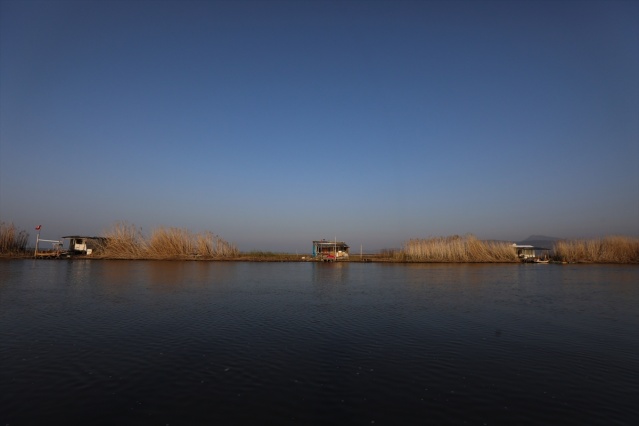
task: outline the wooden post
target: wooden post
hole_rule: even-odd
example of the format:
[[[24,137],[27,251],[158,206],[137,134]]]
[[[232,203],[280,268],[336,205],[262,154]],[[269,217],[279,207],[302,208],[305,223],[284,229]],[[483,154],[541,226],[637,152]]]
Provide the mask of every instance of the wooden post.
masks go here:
[[[37,258],[38,250],[39,238],[41,225],[38,225],[38,227],[36,227],[37,232],[35,250],[34,257]]]

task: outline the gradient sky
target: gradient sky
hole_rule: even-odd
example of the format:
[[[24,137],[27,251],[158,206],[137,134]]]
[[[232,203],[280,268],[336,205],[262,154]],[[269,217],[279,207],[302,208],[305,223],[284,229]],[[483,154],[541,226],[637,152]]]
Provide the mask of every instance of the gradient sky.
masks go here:
[[[312,239],[340,239],[350,244],[354,251],[398,247],[407,239],[470,233],[485,239],[522,240],[533,233],[568,238],[591,238],[614,234],[639,236],[639,1],[21,1],[1,0],[0,34],[0,219],[28,231],[35,239],[34,225],[43,224],[41,237],[53,239],[70,234],[101,234],[119,220],[134,224],[147,233],[157,226],[180,227],[196,232],[211,230],[243,250],[310,251]]]

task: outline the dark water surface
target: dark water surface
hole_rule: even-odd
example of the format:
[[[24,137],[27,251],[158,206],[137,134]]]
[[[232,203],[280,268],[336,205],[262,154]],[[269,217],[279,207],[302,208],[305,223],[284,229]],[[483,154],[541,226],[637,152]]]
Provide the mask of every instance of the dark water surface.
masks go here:
[[[639,266],[548,265],[444,265],[268,263],[0,260],[0,425],[9,424],[295,424],[639,424]]]

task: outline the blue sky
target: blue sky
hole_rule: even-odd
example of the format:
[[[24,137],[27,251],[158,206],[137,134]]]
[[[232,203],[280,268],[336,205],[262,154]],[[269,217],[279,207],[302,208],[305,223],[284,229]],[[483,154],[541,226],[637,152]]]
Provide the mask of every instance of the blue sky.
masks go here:
[[[471,233],[481,238],[520,240],[534,233],[569,238],[590,238],[613,234],[639,236],[639,3],[631,1],[20,1],[0,1],[0,218],[34,234],[33,226],[43,224],[43,239],[72,234],[100,234],[122,220],[149,231],[158,226],[181,227],[196,232],[211,230],[243,250],[310,251],[311,240],[339,238],[358,250],[398,247],[407,239]]]

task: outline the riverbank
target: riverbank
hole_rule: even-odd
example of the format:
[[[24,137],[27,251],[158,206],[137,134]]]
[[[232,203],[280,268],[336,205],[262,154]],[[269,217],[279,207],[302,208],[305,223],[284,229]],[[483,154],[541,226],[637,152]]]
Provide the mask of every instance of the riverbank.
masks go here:
[[[131,257],[127,258],[119,257],[112,257],[104,255],[68,254],[63,252],[59,253],[51,252],[39,252],[37,257],[31,252],[0,254],[0,259],[23,259],[66,260],[127,260],[136,261],[140,260],[147,261],[205,261],[228,262],[324,262],[318,258],[314,258],[309,254],[273,253],[268,252],[264,253],[258,252],[254,252],[240,253],[231,257],[221,257],[193,255],[189,256],[141,257]],[[406,261],[383,256],[375,254],[361,256],[359,255],[337,261],[335,263],[358,263],[381,262],[406,263]]]
[[[242,253],[233,257],[210,257],[194,256],[139,258],[116,258],[98,255],[74,255],[47,253],[41,253],[37,258],[31,253],[14,253],[10,254],[0,254],[0,260],[77,260],[85,260],[98,261],[105,260],[148,261],[225,262],[276,263],[281,262],[300,263],[306,262],[317,263],[382,263],[405,264],[515,264],[519,263],[526,264],[540,264],[536,262],[525,262],[521,260],[507,261],[495,261],[491,262],[481,261],[443,260],[439,261],[429,260],[411,260],[400,257],[390,257],[374,254],[361,256],[357,255],[337,261],[325,262],[320,259],[307,255],[276,253],[264,255],[256,255],[249,253]],[[555,258],[541,264],[639,264],[637,260],[624,262],[614,261],[572,260],[568,261]]]
[[[81,259],[227,261],[266,262],[313,262],[323,260],[307,254],[278,253],[269,251],[259,251],[241,252],[237,247],[210,231],[197,234],[181,228],[156,228],[148,238],[135,226],[121,222],[116,224],[100,238],[94,238],[92,250],[86,243],[83,251],[75,246],[63,251],[60,244],[53,250],[38,250],[36,256],[34,248],[26,248],[28,233],[16,229],[13,225],[3,223],[0,232],[0,258]],[[477,239],[474,235],[469,234],[464,236],[457,235],[424,239],[411,239],[405,242],[401,249],[387,250],[369,254],[353,254],[345,259],[340,259],[336,262],[451,263],[515,263],[538,260],[539,253],[525,256],[517,253],[515,246],[508,242]],[[549,262],[560,263],[639,264],[639,238],[620,236],[609,236],[599,239],[557,241],[552,248],[545,249],[544,256]]]

